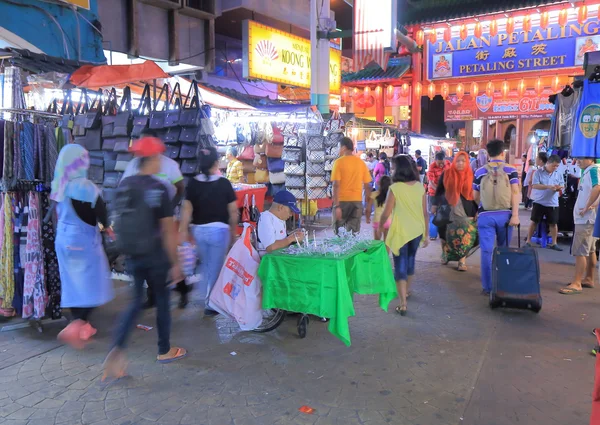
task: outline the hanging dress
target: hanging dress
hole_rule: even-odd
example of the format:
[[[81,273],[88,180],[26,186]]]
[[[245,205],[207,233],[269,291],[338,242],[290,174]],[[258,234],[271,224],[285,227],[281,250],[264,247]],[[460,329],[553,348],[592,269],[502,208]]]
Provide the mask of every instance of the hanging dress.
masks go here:
[[[13,239],[13,204],[11,196],[6,192],[4,195],[4,215],[3,244],[0,253],[0,314],[5,315],[9,315],[12,310],[12,302],[14,294],[14,269],[13,264],[14,260]]]
[[[88,224],[81,220],[74,209],[70,198],[66,197],[63,201],[57,204],[58,223],[55,243],[59,266],[62,290],[61,297],[61,307],[65,308],[76,307],[94,307],[102,305],[112,300],[114,294],[108,262],[103,246],[99,228]]]
[[[600,115],[600,83],[593,83],[586,79],[583,82],[581,97],[575,118],[571,155],[574,158],[600,158],[600,139],[599,135]]]
[[[29,201],[27,229],[27,241],[25,249],[25,265],[23,296],[23,318],[41,319],[45,314],[45,307],[47,299],[44,275],[44,269],[40,228],[41,217],[40,210],[39,194],[35,192],[29,192]]]
[[[55,249],[55,231],[52,220],[42,223],[42,237],[44,268],[44,273],[46,284],[46,291],[48,295],[47,310],[51,319],[60,319],[62,316],[62,310],[60,305],[61,297],[61,284],[57,257]],[[42,207],[43,213],[40,217],[45,217],[49,210],[50,206],[49,197],[48,193],[42,193]]]

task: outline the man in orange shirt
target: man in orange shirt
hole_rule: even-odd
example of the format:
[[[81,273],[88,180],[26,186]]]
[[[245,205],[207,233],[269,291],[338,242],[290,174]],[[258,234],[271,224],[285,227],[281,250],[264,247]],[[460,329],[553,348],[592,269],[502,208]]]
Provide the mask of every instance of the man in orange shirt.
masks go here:
[[[340,227],[345,227],[346,229],[356,233],[360,232],[361,220],[363,213],[363,191],[364,189],[365,199],[369,199],[371,191],[370,184],[372,180],[370,173],[365,163],[360,158],[353,155],[354,147],[351,139],[345,137],[340,141],[339,158],[334,162],[331,178],[333,185],[333,213],[334,229],[336,233]]]

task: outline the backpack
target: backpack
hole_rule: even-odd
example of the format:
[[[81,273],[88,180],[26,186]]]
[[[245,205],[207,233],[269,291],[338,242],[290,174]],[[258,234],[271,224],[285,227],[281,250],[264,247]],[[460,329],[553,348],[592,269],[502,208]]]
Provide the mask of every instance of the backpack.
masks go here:
[[[152,208],[146,201],[146,189],[137,186],[125,184],[120,186],[117,190],[115,201],[115,208],[114,229],[116,236],[116,242],[119,252],[125,255],[134,256],[140,256],[152,253],[156,248],[159,242],[159,236],[158,229],[153,228],[155,225],[154,212]]]
[[[506,210],[511,209],[512,191],[509,176],[504,169],[504,163],[500,163],[497,167],[493,167],[489,164],[486,164],[487,174],[482,177],[480,188],[480,196],[481,204],[485,211]]]

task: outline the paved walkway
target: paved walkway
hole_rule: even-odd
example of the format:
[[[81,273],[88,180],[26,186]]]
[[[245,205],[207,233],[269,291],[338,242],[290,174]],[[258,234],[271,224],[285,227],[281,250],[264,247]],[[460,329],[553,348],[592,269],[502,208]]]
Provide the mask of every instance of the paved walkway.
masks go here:
[[[369,425],[392,424],[431,425],[555,425],[587,424],[589,419],[595,360],[588,353],[594,342],[589,330],[600,323],[600,289],[588,290],[580,296],[560,296],[556,290],[572,276],[572,259],[565,253],[540,250],[544,304],[541,314],[522,311],[490,311],[485,298],[480,295],[478,258],[471,258],[471,270],[464,274],[438,263],[439,246],[435,244],[419,253],[417,279],[407,318],[381,311],[374,296],[356,296],[356,317],[350,320],[353,345],[347,348],[327,331],[326,325],[315,321],[310,324],[307,339],[297,339],[294,316],[289,318],[278,330],[268,334],[244,333],[226,319],[204,319],[200,302],[183,311],[174,309],[172,341],[189,349],[189,356],[181,362],[165,365],[155,363],[156,339],[155,331],[134,330],[129,352],[131,377],[105,387],[100,381],[101,364],[108,348],[113,320],[124,305],[127,287],[120,289],[120,299],[99,310],[94,319],[99,329],[98,341],[79,353],[57,343],[55,339],[61,325],[48,325],[42,335],[29,328],[0,334],[0,425],[98,424],[311,425]],[[139,323],[153,325],[154,312],[145,312]],[[298,411],[304,404],[317,409],[311,416]]]

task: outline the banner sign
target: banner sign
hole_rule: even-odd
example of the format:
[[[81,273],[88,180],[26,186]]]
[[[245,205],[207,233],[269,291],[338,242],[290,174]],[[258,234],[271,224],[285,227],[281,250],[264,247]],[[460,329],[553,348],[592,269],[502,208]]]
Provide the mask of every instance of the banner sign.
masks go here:
[[[536,72],[557,69],[580,67],[583,63],[585,53],[600,50],[600,23],[595,15],[580,25],[575,16],[571,16],[564,28],[555,20],[542,29],[539,22],[534,22],[530,31],[524,31],[519,28],[510,33],[506,33],[506,24],[494,37],[487,33],[480,34],[479,38],[474,35],[471,26],[461,39],[459,27],[453,27],[450,40],[446,42],[442,33],[437,33],[433,44],[428,36],[427,45],[427,74],[429,80],[457,78],[525,72]]]
[[[554,104],[550,103],[547,95],[540,96],[533,93],[526,93],[521,99],[517,96],[512,96],[504,98],[499,93],[493,98],[484,93],[474,99],[469,95],[465,95],[460,101],[456,95],[449,96],[445,103],[445,121],[468,121],[481,119],[492,120],[504,120],[521,118],[530,119],[542,119],[551,118],[554,110]]]
[[[354,72],[358,72],[372,61],[376,62],[382,69],[386,70],[389,54],[397,51],[396,30],[398,26],[398,0],[354,0],[353,50]]]
[[[244,78],[257,79],[306,88],[311,88],[311,44],[309,40],[251,21],[244,21],[243,31],[244,67]],[[330,47],[330,93],[340,93],[341,81],[341,51]]]

